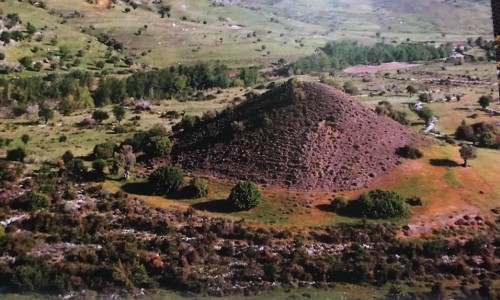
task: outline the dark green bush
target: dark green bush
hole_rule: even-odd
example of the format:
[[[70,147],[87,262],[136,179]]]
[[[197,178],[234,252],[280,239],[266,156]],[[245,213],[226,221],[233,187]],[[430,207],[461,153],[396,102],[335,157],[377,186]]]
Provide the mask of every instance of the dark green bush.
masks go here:
[[[18,161],[23,162],[27,154],[26,153],[25,149],[21,147],[19,147],[17,148],[8,150],[7,153],[7,160],[14,161]]]
[[[70,150],[68,150],[62,155],[62,159],[65,165],[67,165],[72,161],[74,160],[74,156]]]
[[[347,199],[343,196],[338,196],[334,197],[330,204],[331,209],[336,212],[343,212],[348,207],[349,203]]]
[[[144,150],[147,155],[152,157],[165,156],[169,155],[172,147],[170,140],[167,136],[154,136],[149,138],[149,142]]]
[[[95,173],[99,175],[103,175],[104,174],[104,170],[106,166],[106,161],[102,159],[97,159],[92,162],[92,168],[94,169]]]
[[[247,210],[251,208],[255,207],[259,205],[261,201],[261,195],[259,190],[257,186],[254,182],[250,181],[246,181],[244,182],[240,182],[233,187],[227,201],[234,207],[239,210]]]
[[[416,147],[412,145],[406,145],[406,146],[398,148],[396,152],[398,155],[404,158],[411,159],[418,159],[423,157],[423,153]]]
[[[150,174],[148,181],[152,188],[154,193],[160,195],[166,195],[170,193],[178,191],[181,186],[183,182],[184,172],[179,168],[171,165],[167,165],[158,168]]]
[[[358,209],[360,214],[369,218],[382,219],[407,217],[410,212],[408,205],[406,204],[403,196],[396,192],[377,189],[361,195],[357,202]]]
[[[112,158],[117,147],[117,145],[113,143],[107,142],[103,143],[102,143],[95,146],[93,151],[93,155],[95,159],[107,159]]]
[[[208,194],[209,189],[208,186],[207,181],[201,178],[197,177],[196,177],[192,179],[187,187],[187,192],[189,197],[194,199],[206,197]]]

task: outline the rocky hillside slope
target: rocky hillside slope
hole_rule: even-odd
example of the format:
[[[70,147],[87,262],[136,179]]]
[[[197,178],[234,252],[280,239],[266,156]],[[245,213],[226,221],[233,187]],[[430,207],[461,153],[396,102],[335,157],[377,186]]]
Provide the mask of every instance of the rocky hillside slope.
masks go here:
[[[326,85],[315,83],[301,83],[290,79],[290,81],[262,95],[233,108],[228,109],[212,119],[203,121],[195,127],[176,134],[176,144],[173,150],[173,161],[187,169],[217,176],[241,179],[251,179],[258,182],[292,187],[298,189],[306,189],[349,190],[366,186],[376,177],[393,169],[402,159],[395,154],[397,148],[408,144],[421,142],[422,138],[413,133],[409,129],[386,117],[380,116],[354,98]]]

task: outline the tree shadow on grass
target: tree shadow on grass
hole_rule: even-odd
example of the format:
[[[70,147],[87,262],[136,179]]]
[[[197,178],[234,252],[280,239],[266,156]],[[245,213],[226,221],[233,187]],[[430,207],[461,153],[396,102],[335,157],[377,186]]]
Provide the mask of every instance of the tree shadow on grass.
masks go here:
[[[448,159],[430,159],[429,161],[432,166],[447,167],[457,167],[461,165],[452,160]]]
[[[148,183],[146,182],[130,182],[132,183],[127,183],[122,186],[122,190],[127,193],[132,194],[142,195],[145,196],[152,195],[152,192],[150,187]]]
[[[331,207],[331,205],[327,204],[320,204],[316,206],[317,209],[324,212],[334,212],[334,211]]]
[[[238,212],[238,210],[234,207],[225,199],[220,199],[216,200],[212,200],[204,202],[197,203],[192,205],[193,208],[197,210],[212,212],[219,213],[229,213]]]

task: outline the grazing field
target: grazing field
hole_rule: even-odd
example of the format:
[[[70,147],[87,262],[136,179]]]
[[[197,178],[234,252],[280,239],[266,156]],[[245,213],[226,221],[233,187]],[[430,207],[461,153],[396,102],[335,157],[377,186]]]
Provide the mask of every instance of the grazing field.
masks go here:
[[[82,0],[75,1],[45,0],[46,9],[38,8],[24,1],[7,0],[1,4],[5,12],[19,14],[22,20],[26,20],[42,30],[36,35],[43,35],[43,42],[27,41],[6,47],[7,62],[13,63],[23,56],[30,54],[30,49],[38,45],[42,50],[35,57],[54,47],[48,41],[57,36],[58,45],[67,45],[71,50],[86,49],[81,67],[92,67],[97,61],[105,59],[106,47],[97,41],[98,36],[105,33],[123,44],[124,50],[112,53],[120,57],[134,56],[138,62],[148,65],[163,66],[201,60],[221,60],[233,66],[252,64],[264,65],[282,58],[290,61],[303,55],[312,53],[327,41],[346,39],[358,40],[364,43],[416,41],[462,41],[469,37],[481,36],[488,38],[492,35],[491,25],[482,20],[489,20],[491,14],[487,0],[477,1],[462,0],[451,3],[429,0],[410,4],[363,0],[353,4],[348,1],[334,0],[262,2],[258,1],[240,1],[238,5],[214,5],[214,1],[202,0],[169,1],[170,12],[163,17],[158,13],[159,5],[143,2],[135,8],[121,1],[114,2],[98,1],[94,5]],[[104,67],[111,71],[126,67],[108,64]]]

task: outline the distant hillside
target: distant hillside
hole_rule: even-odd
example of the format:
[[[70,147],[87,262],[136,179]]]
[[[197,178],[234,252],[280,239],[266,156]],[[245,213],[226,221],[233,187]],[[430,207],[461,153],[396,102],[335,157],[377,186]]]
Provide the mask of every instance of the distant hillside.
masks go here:
[[[459,0],[453,1],[425,0],[419,1],[359,0],[355,2],[346,0],[239,0],[227,1],[201,0],[139,1],[75,0],[71,1],[63,0],[26,1],[8,0],[0,4],[3,16],[17,12],[24,23],[31,22],[36,28],[40,40],[34,38],[0,47],[0,51],[7,53],[3,64],[14,64],[22,57],[31,54],[36,45],[39,49],[33,56],[40,57],[57,46],[66,45],[75,53],[79,50],[86,51],[76,67],[95,66],[99,60],[108,60],[104,68],[112,70],[121,67],[119,62],[133,62],[155,66],[163,66],[200,60],[221,60],[232,65],[257,64],[266,64],[282,58],[289,60],[312,53],[326,42],[331,40],[348,39],[371,43],[378,41],[395,42],[410,41],[463,41],[468,37],[492,37],[490,0]],[[117,42],[123,47],[108,54],[107,47],[113,47]],[[109,60],[113,55],[120,60]],[[57,43],[52,43],[53,37],[57,37]]]
[[[396,148],[423,140],[407,128],[389,118],[380,116],[354,98],[326,85],[315,83],[302,83],[292,80],[258,97],[248,101],[232,109],[228,109],[213,119],[207,120],[194,127],[176,135],[176,143],[173,150],[173,160],[184,168],[223,177],[255,180],[260,182],[305,189],[347,190],[364,187],[376,177],[394,168],[400,159],[396,154]]]

